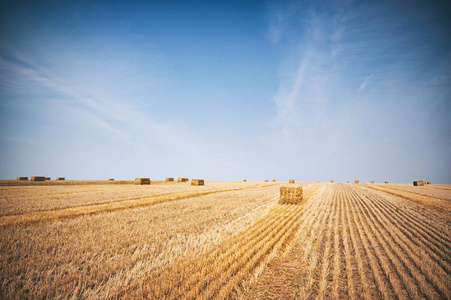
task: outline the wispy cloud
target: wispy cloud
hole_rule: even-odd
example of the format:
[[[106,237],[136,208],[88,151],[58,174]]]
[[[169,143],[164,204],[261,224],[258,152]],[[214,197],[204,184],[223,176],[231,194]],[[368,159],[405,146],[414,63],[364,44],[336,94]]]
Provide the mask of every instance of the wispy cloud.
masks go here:
[[[69,78],[65,78],[55,71],[33,62],[33,59],[27,57],[23,54],[18,54],[13,50],[8,53],[14,59],[0,58],[0,68],[9,72],[17,74],[21,77],[62,96],[60,99],[71,99],[57,101],[61,104],[70,108],[74,103],[81,107],[73,111],[81,110],[81,116],[94,127],[105,130],[120,141],[139,148],[148,149],[154,145],[185,153],[197,153],[204,143],[198,137],[179,128],[174,128],[166,124],[156,122],[143,113],[132,99],[122,99],[104,87],[93,88],[92,84],[88,86],[74,85]],[[20,92],[21,86],[15,86],[16,92]]]
[[[33,140],[23,139],[7,136],[1,136],[0,139],[11,141],[24,144],[35,145],[48,145],[50,144],[45,142]]]
[[[370,75],[365,78],[362,82],[358,90],[358,92],[360,92],[364,90],[368,85],[369,84],[370,84],[373,77],[374,77],[374,73]]]

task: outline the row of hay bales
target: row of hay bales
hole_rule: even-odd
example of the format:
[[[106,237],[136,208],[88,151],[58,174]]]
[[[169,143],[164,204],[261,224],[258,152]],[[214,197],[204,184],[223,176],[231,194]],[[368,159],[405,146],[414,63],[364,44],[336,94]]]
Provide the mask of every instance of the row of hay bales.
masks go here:
[[[150,185],[150,178],[135,178],[135,182],[134,180],[135,185]],[[191,185],[196,186],[202,186],[205,184],[203,179],[192,179],[191,181]],[[187,178],[180,178],[179,177],[178,182],[186,182],[190,180]],[[174,181],[174,178],[166,178],[166,181]]]
[[[30,181],[42,181],[51,180],[51,177],[39,176],[32,176],[30,179]],[[16,180],[21,181],[28,181],[28,177],[25,177],[21,176],[16,178],[18,179]],[[65,177],[58,177],[54,180],[60,181],[65,180]]]

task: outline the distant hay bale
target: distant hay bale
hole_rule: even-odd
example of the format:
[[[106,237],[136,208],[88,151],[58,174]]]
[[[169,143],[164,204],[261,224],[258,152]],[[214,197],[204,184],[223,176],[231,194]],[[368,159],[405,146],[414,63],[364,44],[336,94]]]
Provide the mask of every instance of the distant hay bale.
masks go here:
[[[190,180],[187,178],[178,178],[178,182],[186,182]]]
[[[31,181],[45,181],[45,177],[43,176],[32,176],[30,180]]]
[[[289,183],[295,183],[295,180],[293,179],[289,179]]]
[[[385,184],[388,184],[390,182],[386,181],[385,180]]]
[[[191,185],[194,186],[203,186],[204,184],[204,180],[202,179],[192,179],[191,181]]]
[[[422,180],[415,180],[417,181],[413,181],[413,186],[424,186],[424,181]]]
[[[246,178],[245,180],[244,178],[243,182],[247,182]]]
[[[114,178],[109,178],[108,181],[114,181]]]
[[[268,180],[265,180],[265,182],[268,182]]]
[[[302,187],[292,187],[282,186],[280,189],[280,198],[279,203],[282,204],[298,204],[302,202],[303,196],[303,191]]]
[[[59,181],[64,181],[65,179],[65,177],[57,177],[56,180]]]
[[[331,183],[334,183],[333,179],[332,181],[331,179]]]
[[[355,180],[355,183],[358,184],[359,182],[359,180]]]
[[[51,180],[51,178],[49,177],[45,177],[45,180]]]
[[[135,178],[134,184],[137,185],[150,185],[150,178]]]
[[[347,183],[350,183],[350,181],[347,181]]]
[[[431,184],[431,182],[426,182],[426,184]]]
[[[173,183],[174,179],[175,178],[166,178],[167,183],[168,182],[171,182],[172,181]]]
[[[371,181],[371,183],[375,183],[375,181]]]
[[[273,178],[272,182],[276,182],[275,178],[274,180]]]
[[[28,177],[17,177],[17,180],[23,180],[27,181],[28,179]]]

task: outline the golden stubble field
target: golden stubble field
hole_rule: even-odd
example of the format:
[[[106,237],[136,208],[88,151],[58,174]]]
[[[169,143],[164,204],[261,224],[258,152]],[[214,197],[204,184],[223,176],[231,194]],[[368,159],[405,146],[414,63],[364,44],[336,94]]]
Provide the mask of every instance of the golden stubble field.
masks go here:
[[[5,182],[0,187],[0,299],[112,299],[121,298],[174,299],[346,299],[350,298],[373,299],[451,299],[451,185],[431,185],[420,187],[402,184],[295,183],[304,187],[304,202],[299,205],[283,205],[278,203],[280,186],[287,183],[237,182],[206,182],[206,186],[192,186],[188,183],[156,183],[146,186],[136,186],[126,182],[69,182],[26,186]]]

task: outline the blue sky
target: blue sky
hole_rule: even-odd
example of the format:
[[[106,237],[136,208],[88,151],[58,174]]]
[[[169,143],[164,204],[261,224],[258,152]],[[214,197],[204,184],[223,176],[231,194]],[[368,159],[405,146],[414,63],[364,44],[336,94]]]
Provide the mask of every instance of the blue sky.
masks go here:
[[[405,182],[422,179],[438,183],[451,183],[451,7],[444,1],[335,1],[40,1],[3,1],[0,7],[0,179],[39,175],[72,179],[116,179],[183,177],[217,180],[262,180],[267,179],[309,181],[347,180]]]

